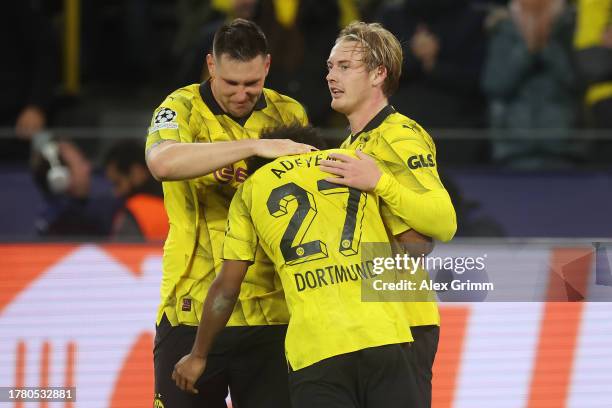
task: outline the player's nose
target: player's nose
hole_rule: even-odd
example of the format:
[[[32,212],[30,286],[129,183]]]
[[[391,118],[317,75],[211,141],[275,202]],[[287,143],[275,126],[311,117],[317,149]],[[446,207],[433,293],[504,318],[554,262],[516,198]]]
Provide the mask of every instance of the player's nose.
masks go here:
[[[249,95],[247,91],[245,89],[241,89],[235,94],[235,98],[236,102],[245,102],[249,99]]]

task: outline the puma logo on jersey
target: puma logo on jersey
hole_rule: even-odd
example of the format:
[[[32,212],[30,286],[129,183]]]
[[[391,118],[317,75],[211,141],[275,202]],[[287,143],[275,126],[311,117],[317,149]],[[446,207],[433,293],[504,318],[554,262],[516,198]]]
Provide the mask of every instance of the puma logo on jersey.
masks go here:
[[[410,156],[407,161],[408,167],[413,170],[421,168],[435,167],[435,164],[432,153],[427,155],[418,155]]]

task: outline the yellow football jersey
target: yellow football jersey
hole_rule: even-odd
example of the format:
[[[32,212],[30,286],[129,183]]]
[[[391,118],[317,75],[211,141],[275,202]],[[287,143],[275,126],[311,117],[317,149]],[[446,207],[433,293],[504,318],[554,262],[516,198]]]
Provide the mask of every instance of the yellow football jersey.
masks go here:
[[[406,321],[408,317],[404,305],[394,302],[362,302],[362,282],[377,277],[373,270],[374,256],[390,256],[388,237],[380,215],[377,196],[325,181],[329,174],[322,172],[317,165],[332,152],[355,154],[345,150],[329,150],[280,158],[266,165],[253,174],[238,190],[231,204],[223,253],[224,259],[253,261],[259,244],[273,262],[280,277],[291,316],[286,339],[286,356],[294,371],[303,368],[326,358],[366,348],[412,341],[412,337]],[[364,243],[386,243],[387,252],[362,257]]]
[[[340,147],[352,149],[360,149],[365,153],[370,154],[382,163],[389,173],[384,173],[374,191],[381,197],[381,216],[393,236],[412,228],[421,233],[439,240],[446,241],[450,240],[456,231],[456,216],[449,196],[441,182],[437,170],[435,145],[432,139],[423,128],[414,121],[396,112],[389,104],[367,124],[363,131],[351,136]],[[439,325],[440,320],[437,304],[433,302],[411,302],[406,304],[410,311],[410,326]],[[448,217],[430,217],[430,209],[436,207]],[[419,270],[418,275],[424,279],[428,276],[426,271]]]
[[[166,314],[171,324],[198,325],[204,298],[221,265],[221,253],[228,208],[237,186],[247,178],[246,162],[242,161],[203,177],[182,181],[163,182],[164,201],[170,224],[169,233],[164,246],[161,299],[157,315],[157,323]],[[262,129],[297,123],[307,125],[307,116],[302,106],[294,100],[265,88],[251,115],[241,119],[234,118],[224,113],[213,97],[209,82],[200,85],[195,84],[177,90],[168,96],[154,112],[146,144],[147,149],[164,140],[191,143],[205,143],[258,138]],[[260,269],[259,273],[248,273],[241,296],[228,325],[257,325],[286,323],[288,316],[282,291],[270,263],[262,255],[262,262],[255,263],[250,269]]]
[[[576,29],[574,35],[574,45],[577,50],[582,50],[600,45],[602,40],[604,33],[612,23],[612,0],[578,0]],[[602,82],[591,84],[588,88],[585,94],[585,100],[588,105],[593,105],[601,101],[612,97],[612,81],[602,81]]]

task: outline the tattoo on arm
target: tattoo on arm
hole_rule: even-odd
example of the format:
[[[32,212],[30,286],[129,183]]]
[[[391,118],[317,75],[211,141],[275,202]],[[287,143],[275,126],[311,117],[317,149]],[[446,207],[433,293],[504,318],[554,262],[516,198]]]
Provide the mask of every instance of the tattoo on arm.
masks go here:
[[[227,297],[222,294],[218,294],[220,295],[216,296],[213,302],[212,308],[214,313],[221,313],[229,311],[233,309],[236,299],[235,297]]]
[[[167,140],[162,139],[154,143],[147,149],[146,148],[145,156],[148,157],[148,156],[153,149],[163,143],[167,142]]]

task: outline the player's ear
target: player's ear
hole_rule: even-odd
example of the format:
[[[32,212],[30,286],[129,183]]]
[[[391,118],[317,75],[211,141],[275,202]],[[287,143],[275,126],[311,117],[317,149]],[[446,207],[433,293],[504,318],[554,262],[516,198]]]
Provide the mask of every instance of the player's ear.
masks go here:
[[[209,54],[206,55],[206,62],[209,74],[212,79],[215,75],[215,63],[213,55],[209,53]]]
[[[268,74],[271,63],[271,55],[269,54],[268,53],[265,57],[264,63],[265,69],[265,73],[267,77],[267,73]]]
[[[387,77],[387,68],[381,65],[373,70],[372,71],[371,76],[372,80],[372,84],[374,87],[381,86],[383,84]]]

